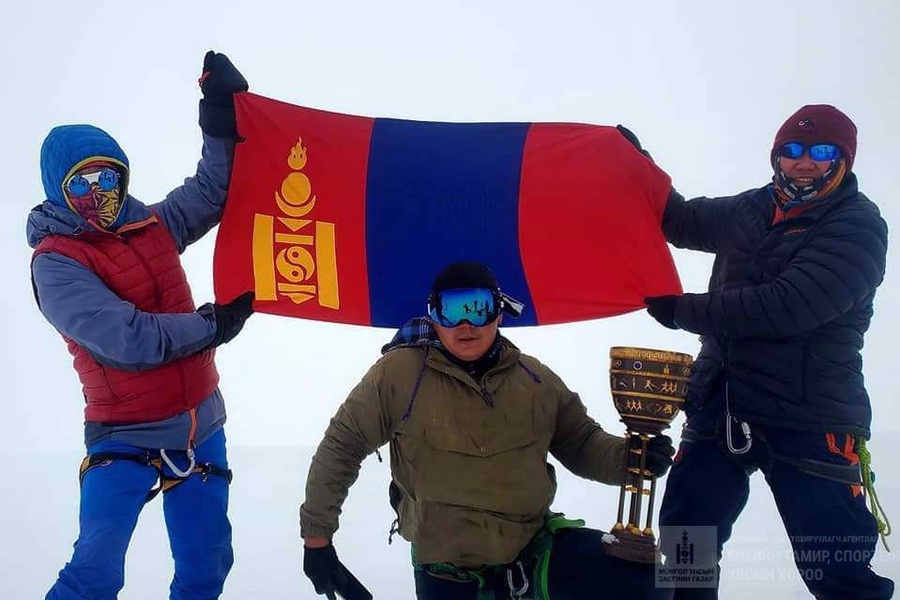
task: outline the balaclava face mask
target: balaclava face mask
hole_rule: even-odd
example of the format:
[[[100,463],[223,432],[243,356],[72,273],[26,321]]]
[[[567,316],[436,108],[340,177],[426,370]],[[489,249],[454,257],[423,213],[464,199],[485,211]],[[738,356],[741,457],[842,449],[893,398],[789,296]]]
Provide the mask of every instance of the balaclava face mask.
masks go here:
[[[838,187],[846,171],[846,161],[844,157],[833,160],[829,168],[808,186],[799,187],[781,170],[777,157],[773,160],[774,178],[773,178],[778,196],[779,206],[785,211],[812,201],[825,198]]]
[[[89,160],[85,163],[75,166],[65,180],[64,189],[66,201],[70,208],[88,222],[103,229],[109,229],[117,219],[124,204],[121,183],[124,179],[121,172],[124,166],[107,159]]]
[[[106,132],[96,126],[85,124],[58,125],[50,130],[42,145],[40,157],[42,183],[48,202],[58,207],[73,211],[98,229],[113,229],[127,201],[128,193],[129,165],[127,156],[115,140]]]

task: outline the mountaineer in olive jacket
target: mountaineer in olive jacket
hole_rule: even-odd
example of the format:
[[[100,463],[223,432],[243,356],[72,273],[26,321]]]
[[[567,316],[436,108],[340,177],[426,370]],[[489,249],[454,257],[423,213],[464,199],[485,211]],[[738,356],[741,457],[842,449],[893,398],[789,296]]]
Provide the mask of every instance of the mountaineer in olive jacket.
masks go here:
[[[676,246],[716,254],[707,293],[646,298],[648,310],[662,325],[701,334],[702,348],[691,375],[681,449],[667,485],[660,516],[664,554],[678,542],[665,537],[689,526],[717,526],[717,547],[708,549],[706,558],[714,567],[749,494],[748,473],[763,470],[792,544],[795,563],[809,591],[820,600],[850,598],[878,600],[892,597],[893,581],[874,574],[870,565],[881,526],[867,509],[862,484],[868,481],[865,446],[873,414],[863,378],[861,350],[873,313],[873,299],[886,271],[887,227],[875,204],[859,191],[853,168],[856,151],[856,127],[844,113],[829,105],[806,105],[789,117],[776,134],[770,157],[774,175],[772,184],[731,197],[685,200],[673,190],[661,223],[667,239]],[[716,589],[676,589],[676,600],[715,598]]]
[[[621,480],[623,439],[604,432],[587,414],[583,404],[548,367],[521,352],[501,335],[498,362],[477,381],[432,345],[390,347],[364,377],[335,415],[312,462],[302,516],[303,535],[330,537],[338,527],[338,510],[365,456],[390,441],[391,472],[400,491],[399,534],[415,543],[420,562],[449,562],[463,567],[510,563],[541,526],[555,494],[556,482],[545,460],[549,451],[575,474],[613,485]]]
[[[605,432],[587,413],[583,402],[547,366],[522,352],[496,331],[503,301],[492,273],[479,263],[457,263],[445,269],[436,281],[430,304],[444,307],[441,315],[434,307],[430,318],[415,319],[404,326],[338,410],[312,460],[301,517],[301,532],[307,544],[306,570],[320,594],[328,592],[328,576],[310,568],[311,540],[319,539],[324,545],[338,528],[339,511],[364,457],[390,442],[392,500],[399,517],[399,533],[414,545],[414,562],[418,565],[442,564],[455,577],[466,580],[468,571],[511,564],[542,528],[557,488],[553,469],[546,461],[549,452],[576,475],[610,484],[621,482],[624,439]],[[487,298],[489,317],[461,321],[452,317],[451,292],[480,292]],[[661,436],[655,470],[662,474],[670,463],[671,441]],[[440,598],[421,589],[437,578],[421,575],[417,566],[418,598]],[[652,585],[652,564],[644,579]]]

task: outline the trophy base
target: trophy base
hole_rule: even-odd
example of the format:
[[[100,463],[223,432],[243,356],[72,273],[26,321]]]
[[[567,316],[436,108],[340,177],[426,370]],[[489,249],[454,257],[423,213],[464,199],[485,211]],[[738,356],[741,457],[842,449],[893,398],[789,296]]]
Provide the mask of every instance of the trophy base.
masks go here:
[[[660,552],[653,537],[635,535],[622,531],[610,533],[617,541],[603,544],[603,551],[608,555],[628,561],[650,564],[661,564],[662,560]]]

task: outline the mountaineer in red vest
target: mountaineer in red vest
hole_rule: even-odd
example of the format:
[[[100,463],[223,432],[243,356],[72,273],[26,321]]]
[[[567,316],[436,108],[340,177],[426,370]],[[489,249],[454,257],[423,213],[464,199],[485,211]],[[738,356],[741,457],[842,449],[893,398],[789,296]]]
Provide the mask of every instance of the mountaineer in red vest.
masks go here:
[[[224,208],[237,133],[232,93],[248,90],[247,82],[225,55],[209,52],[205,57],[201,80],[200,125],[204,134],[202,155],[196,173],[157,204],[146,206],[129,194],[129,162],[113,137],[92,125],[65,125],[52,128],[41,148],[41,171],[46,200],[30,212],[27,225],[28,242],[34,249],[32,265],[33,288],[41,312],[65,339],[84,390],[86,456],[81,469],[80,531],[73,555],[46,596],[48,600],[82,600],[115,597],[124,584],[124,556],[143,505],[162,489],[166,523],[175,564],[171,600],[202,600],[219,597],[233,561],[231,528],[227,515],[229,474],[223,427],[226,417],[214,360],[215,348],[237,336],[252,311],[253,292],[245,293],[228,304],[206,304],[197,310],[178,255],[218,223]]]

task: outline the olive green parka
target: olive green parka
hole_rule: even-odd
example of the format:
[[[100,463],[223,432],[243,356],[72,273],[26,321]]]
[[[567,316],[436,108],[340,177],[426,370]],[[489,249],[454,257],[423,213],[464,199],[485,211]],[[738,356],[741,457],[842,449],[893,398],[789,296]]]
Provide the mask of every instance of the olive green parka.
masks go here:
[[[548,452],[575,475],[610,484],[620,484],[625,439],[607,433],[590,417],[577,394],[569,390],[554,372],[501,337],[502,346],[498,362],[477,381],[438,349],[439,343],[386,347],[385,355],[370,369],[334,415],[314,456],[307,479],[305,501],[301,509],[301,535],[330,538],[337,529],[341,506],[357,476],[363,459],[382,445],[390,443],[391,473],[400,501],[395,502],[399,517],[399,534],[415,545],[417,563],[447,562],[463,568],[510,563],[538,531],[557,491],[553,467],[547,463]]]

